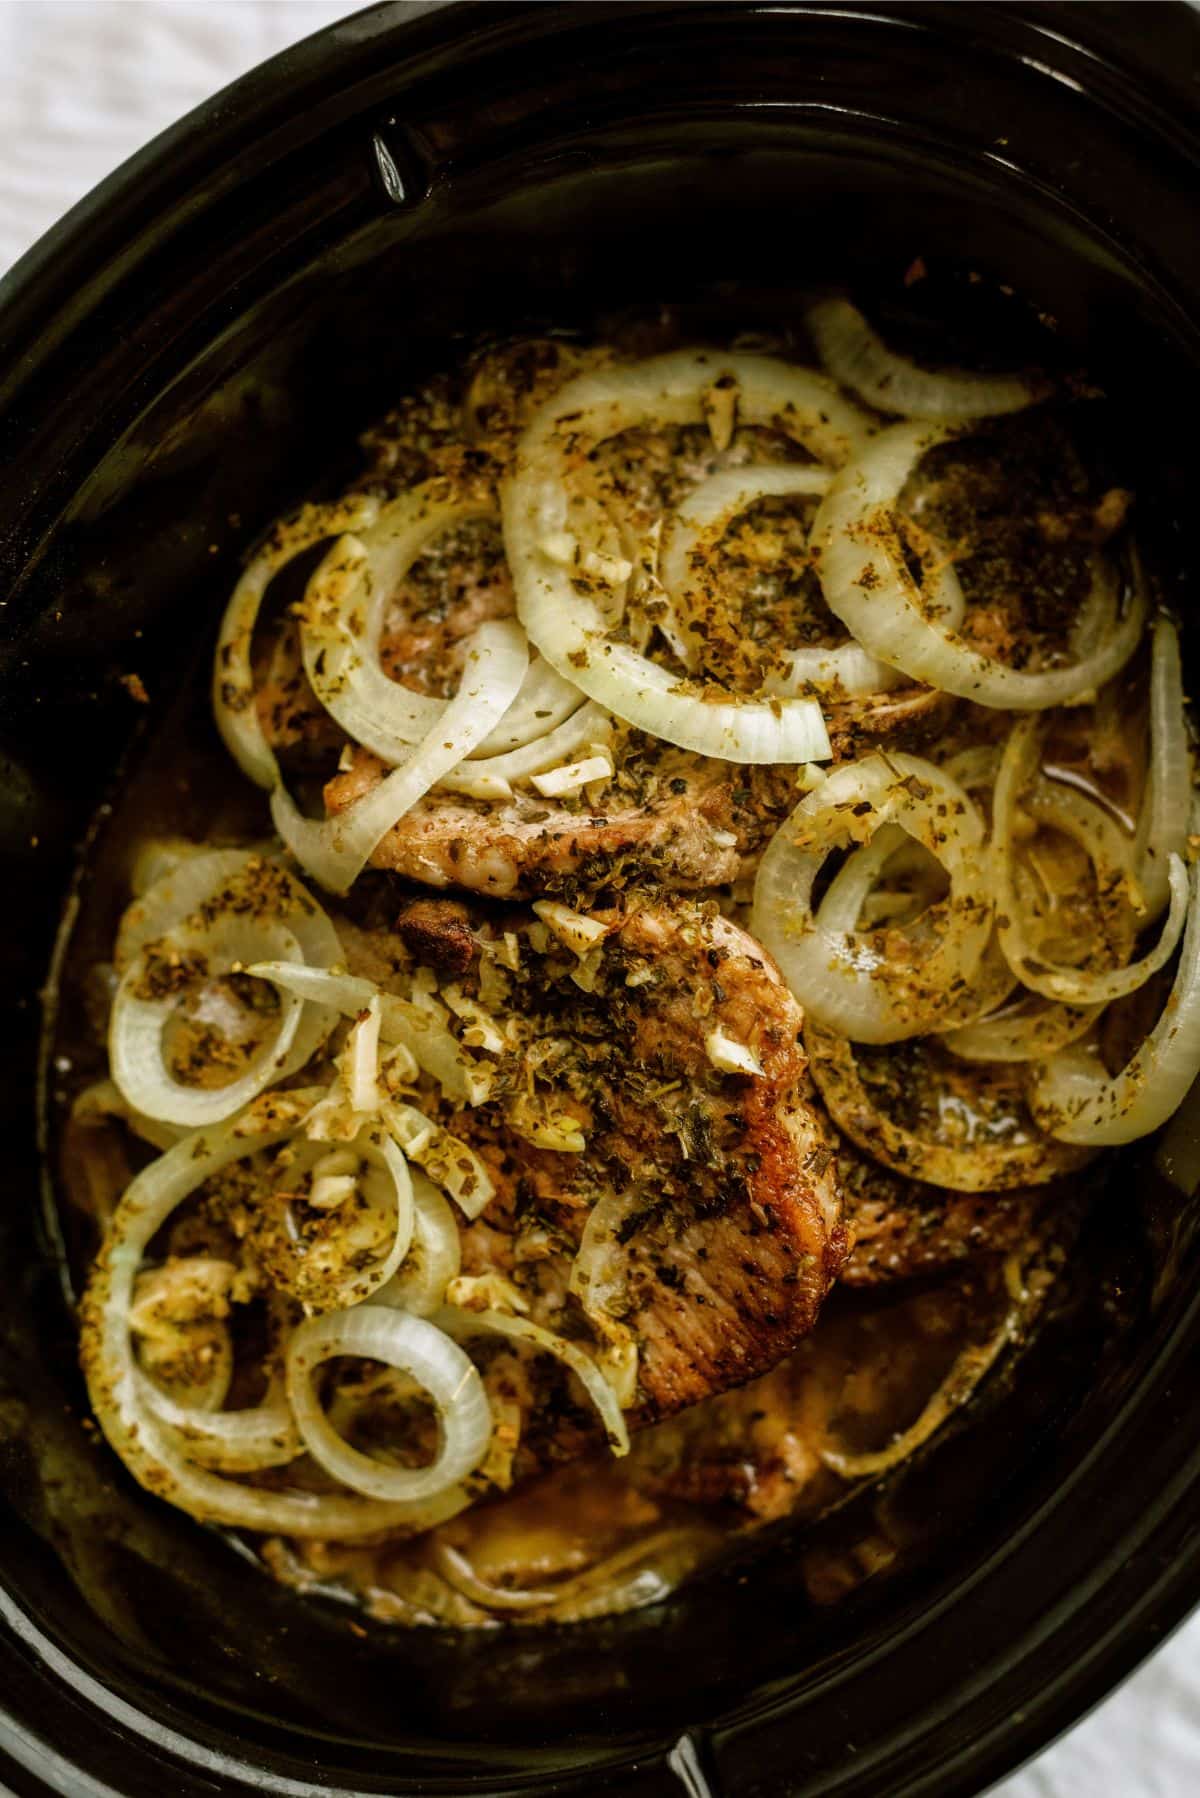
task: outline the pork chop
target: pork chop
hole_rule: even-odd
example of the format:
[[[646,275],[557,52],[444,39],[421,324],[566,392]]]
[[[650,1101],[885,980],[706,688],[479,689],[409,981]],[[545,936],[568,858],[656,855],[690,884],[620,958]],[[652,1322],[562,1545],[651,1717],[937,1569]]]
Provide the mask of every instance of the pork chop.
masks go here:
[[[733,882],[754,860],[800,798],[794,767],[746,767],[699,756],[629,732],[618,736],[615,777],[591,806],[580,798],[566,802],[519,790],[503,802],[478,801],[434,790],[388,832],[371,855],[372,865],[434,887],[456,887],[496,897],[581,892],[651,883],[674,890],[696,891]],[[945,697],[923,688],[909,688],[830,708],[827,718],[835,761],[856,757],[883,740],[897,747],[915,747],[947,717]],[[325,787],[326,812],[335,816],[371,791],[387,771],[376,757],[359,748],[348,767]]]
[[[827,1130],[813,1098],[800,1036],[801,1012],[758,944],[707,903],[635,898],[588,916],[603,938],[581,956],[530,913],[477,913],[473,965],[462,970],[463,906],[446,904],[440,944],[436,905],[424,900],[400,915],[395,934],[340,925],[350,966],[386,985],[388,964],[406,963],[413,943],[434,967],[456,958],[459,992],[504,1021],[508,1047],[495,1058],[496,1086],[486,1105],[438,1118],[481,1156],[497,1188],[481,1217],[463,1227],[463,1276],[480,1281],[485,1303],[499,1275],[532,1320],[598,1351],[637,1345],[636,1393],[627,1420],[637,1428],[753,1378],[780,1360],[810,1329],[847,1253],[839,1188]],[[567,1389],[560,1365],[542,1354],[529,1367],[518,1474],[580,1451],[595,1440],[595,1417]],[[604,1205],[604,1270],[587,1307],[569,1288],[572,1265],[597,1206]]]

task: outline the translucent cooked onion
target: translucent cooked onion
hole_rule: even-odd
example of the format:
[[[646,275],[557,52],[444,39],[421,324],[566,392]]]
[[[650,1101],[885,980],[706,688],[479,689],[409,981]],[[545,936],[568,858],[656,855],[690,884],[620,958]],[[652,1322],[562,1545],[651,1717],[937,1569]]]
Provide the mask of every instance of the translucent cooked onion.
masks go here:
[[[678,634],[684,646],[685,665],[694,670],[698,664],[696,641],[688,632],[688,619],[702,618],[708,609],[702,569],[735,518],[758,501],[769,496],[824,494],[829,488],[831,472],[816,466],[766,465],[721,470],[700,484],[680,503],[660,563]],[[905,677],[852,642],[835,647],[779,646],[788,663],[786,672],[767,681],[769,691],[796,694],[827,685],[848,696],[887,691],[904,682]],[[930,581],[929,602],[948,628],[959,628],[966,604],[953,566],[948,560]]]
[[[593,1323],[609,1337],[629,1334],[620,1321],[625,1291],[628,1257],[620,1238],[621,1228],[629,1214],[642,1201],[634,1194],[607,1193],[597,1199],[590,1211],[569,1275],[569,1290],[577,1297]]]
[[[419,1067],[439,1082],[447,1096],[474,1105],[484,1102],[491,1090],[491,1074],[472,1060],[448,1028],[448,1014],[441,1006],[424,1005],[378,989],[373,982],[361,977],[293,964],[267,961],[251,964],[246,971],[300,997],[329,1007],[346,1017],[356,1017],[377,999],[380,1007],[380,1036],[385,1043],[402,1045],[411,1052]]]
[[[306,505],[292,517],[279,522],[244,571],[230,599],[219,632],[213,673],[213,701],[216,720],[225,744],[245,774],[258,785],[270,790],[281,778],[277,760],[265,736],[257,710],[251,655],[253,636],[263,598],[273,578],[291,559],[324,539],[368,527],[378,515],[379,503],[373,496],[353,494],[334,503]]]
[[[181,1132],[179,1128],[148,1117],[132,1108],[112,1080],[96,1081],[83,1090],[74,1101],[71,1111],[72,1119],[87,1123],[97,1120],[116,1119],[126,1124],[138,1137],[161,1150],[170,1149],[179,1139]]]
[[[382,1105],[382,1115],[389,1129],[408,1157],[423,1167],[431,1179],[450,1193],[469,1220],[479,1217],[494,1196],[496,1188],[485,1164],[468,1144],[429,1118],[416,1107],[389,1099]]]
[[[814,1080],[838,1129],[885,1167],[930,1184],[962,1192],[989,1192],[1041,1184],[1076,1168],[1090,1157],[1083,1151],[1032,1133],[1026,1142],[1006,1138],[954,1146],[923,1137],[899,1124],[880,1108],[863,1081],[851,1043],[810,1023],[805,1028],[804,1039]]]
[[[456,1338],[468,1338],[476,1332],[499,1334],[528,1344],[561,1360],[578,1379],[598,1411],[604,1426],[609,1447],[615,1456],[624,1456],[629,1450],[628,1428],[613,1387],[594,1359],[575,1343],[560,1334],[545,1329],[526,1318],[494,1310],[470,1311],[447,1307],[437,1314],[437,1321]]]
[[[970,986],[991,933],[991,901],[982,853],[983,822],[968,794],[933,764],[908,754],[875,754],[837,769],[798,806],[765,849],[756,880],[750,928],[777,961],[791,990],[814,1021],[861,1041],[886,1043],[934,1029]],[[949,895],[924,915],[922,940],[912,929],[888,931],[886,943],[848,928],[832,928],[812,907],[813,884],[831,850],[868,840],[890,823],[898,826],[939,860],[949,876]]]
[[[443,715],[447,701],[410,690],[387,675],[380,663],[380,644],[389,596],[434,539],[461,521],[494,513],[496,504],[489,494],[457,494],[442,480],[429,480],[388,504],[373,526],[359,537],[345,536],[332,547],[311,580],[305,598],[301,642],[306,674],[318,700],[350,737],[393,766],[400,766]],[[535,744],[563,725],[584,706],[584,695],[539,658],[529,665],[517,696],[469,760],[482,757],[482,768],[466,767],[440,777],[439,786],[483,798],[506,797],[505,784],[524,769],[519,752],[530,749],[536,767],[551,766],[560,752],[553,748],[547,761],[539,762]]]
[[[272,815],[278,832],[302,866],[330,892],[346,893],[383,837],[441,777],[477,748],[512,703],[528,666],[528,652],[523,633],[513,619],[482,623],[474,635],[459,686],[425,738],[412,750],[407,760],[342,814],[320,823],[304,818],[281,784],[271,794]]]
[[[484,799],[509,797],[513,783],[524,780],[570,761],[594,745],[606,744],[612,737],[612,723],[610,715],[590,701],[579,705],[568,719],[518,748],[491,756],[478,755],[463,762],[440,782],[443,789]]]
[[[285,995],[274,1032],[243,1074],[211,1089],[178,1080],[168,1067],[165,1033],[176,1012],[192,959],[201,983],[210,983],[265,956],[298,966],[327,967],[340,956],[340,943],[329,919],[302,886],[276,864],[246,852],[218,852],[190,859],[165,876],[130,908],[117,945],[125,967],[111,1011],[108,1048],[113,1079],[132,1111],[174,1125],[195,1127],[226,1118],[306,1063],[332,1028],[336,1014],[328,1007]]]
[[[342,1484],[370,1499],[386,1503],[418,1504],[441,1499],[477,1468],[487,1451],[493,1425],[488,1400],[477,1370],[459,1346],[432,1322],[387,1306],[367,1305],[305,1321],[294,1331],[287,1348],[287,1392],[300,1434],[312,1458]],[[408,1375],[430,1399],[438,1412],[440,1441],[437,1455],[429,1465],[413,1468],[386,1465],[352,1447],[333,1429],[315,1394],[312,1375],[323,1362],[343,1355],[379,1361]]]
[[[1169,867],[1172,855],[1182,856],[1186,847],[1192,781],[1178,632],[1172,620],[1161,614],[1153,624],[1150,690],[1150,759],[1137,833],[1138,871],[1148,921],[1153,921],[1167,905],[1170,891]]]
[[[130,1337],[129,1318],[135,1281],[150,1242],[174,1210],[208,1178],[238,1160],[286,1140],[296,1131],[317,1094],[311,1088],[263,1096],[237,1118],[190,1135],[142,1171],[127,1189],[110,1224],[105,1243],[92,1266],[81,1309],[81,1353],[94,1413],[111,1446],[142,1485],[202,1521],[300,1537],[354,1541],[391,1529],[421,1530],[446,1519],[470,1501],[462,1488],[427,1504],[380,1503],[349,1495],[267,1490],[230,1480],[195,1463],[172,1430],[147,1407]]]
[[[885,1448],[871,1452],[849,1453],[819,1445],[816,1452],[825,1466],[846,1480],[876,1478],[909,1457],[935,1433],[952,1413],[962,1407],[1008,1345],[1016,1339],[1019,1326],[1019,1309],[1013,1305],[995,1332],[985,1343],[969,1345],[958,1354],[949,1372],[925,1405],[914,1423],[893,1438]]]
[[[420,1316],[430,1316],[443,1304],[448,1284],[459,1275],[461,1263],[461,1237],[450,1206],[442,1194],[421,1171],[411,1174],[415,1209],[413,1240],[408,1254],[394,1276],[374,1294],[374,1303],[392,1305]]]
[[[190,1461],[214,1471],[228,1474],[258,1471],[291,1463],[303,1452],[303,1445],[281,1382],[273,1382],[262,1404],[233,1411],[212,1411],[181,1405],[141,1376],[141,1400],[147,1410],[176,1433],[182,1451]]]
[[[493,1586],[479,1578],[465,1555],[446,1542],[435,1542],[434,1561],[438,1571],[446,1581],[474,1603],[494,1611],[516,1611],[543,1608],[554,1603],[559,1594],[555,1588],[537,1589]]]
[[[1040,1060],[1084,1035],[1103,1009],[1103,1005],[1069,1006],[1028,994],[1016,1005],[1009,1004],[957,1029],[940,1034],[943,1046],[962,1059],[987,1062],[1022,1062]]]
[[[835,479],[814,520],[812,542],[819,554],[818,569],[826,602],[868,652],[917,680],[988,707],[1029,711],[1085,702],[1130,659],[1141,637],[1146,603],[1138,590],[1102,642],[1069,666],[1033,671],[1007,666],[973,648],[929,613],[906,564],[896,522],[896,509],[902,488],[925,451],[955,434],[952,426],[901,424],[882,430]],[[1115,576],[1098,556],[1093,561],[1093,580],[1111,582]]]
[[[724,469],[704,480],[682,500],[674,514],[659,563],[660,577],[672,609],[674,628],[672,639],[682,651],[685,666],[694,672],[699,667],[701,638],[689,629],[690,622],[703,620],[712,607],[703,570],[732,523],[739,515],[765,497],[824,494],[830,484],[830,470],[816,465],[770,465]],[[834,648],[786,648],[788,673],[772,683],[775,691],[796,693],[809,684],[835,684],[848,694],[886,690],[897,683],[896,672],[867,655],[854,642]]]
[[[380,663],[380,642],[389,600],[414,563],[440,535],[463,521],[495,512],[494,502],[488,493],[459,494],[443,480],[431,480],[410,489],[385,507],[368,531],[335,542],[310,581],[302,607],[301,646],[306,675],[318,701],[350,737],[393,766],[401,764],[442,717],[447,701],[412,690],[387,675]]]
[[[1024,376],[975,374],[953,370],[929,371],[889,350],[856,307],[844,299],[831,298],[817,303],[807,312],[807,323],[820,359],[832,376],[878,410],[920,419],[937,420],[972,419],[1016,412],[1047,396],[1046,384]]]
[[[1197,904],[1198,869],[1194,864],[1189,875],[1189,914],[1174,983],[1157,1024],[1120,1073],[1110,1078],[1095,1048],[1074,1047],[1057,1054],[1035,1070],[1030,1097],[1030,1106],[1040,1126],[1062,1142],[1114,1147],[1155,1131],[1178,1109],[1200,1070],[1200,909]]]
[[[705,393],[720,381],[736,383],[738,412],[745,422],[773,425],[827,461],[840,462],[865,435],[869,424],[823,377],[772,359],[742,354],[680,352],[627,366],[597,370],[573,380],[537,412],[518,445],[516,462],[502,493],[505,542],[520,616],[531,641],[558,672],[619,718],[678,746],[722,759],[751,763],[818,761],[829,756],[828,739],[818,705],[790,697],[769,703],[709,688],[701,695],[611,633],[609,616],[593,590],[605,582],[596,574],[579,581],[588,564],[563,553],[575,541],[568,480],[571,462],[582,449],[635,426],[703,423]]]
[[[1007,961],[1023,984],[1048,998],[1073,1006],[1104,1004],[1133,992],[1169,960],[1182,934],[1188,906],[1188,880],[1181,858],[1172,856],[1168,874],[1171,904],[1157,944],[1138,962],[1105,971],[1045,966],[1031,944],[1016,881],[1016,814],[1020,804],[1074,838],[1094,860],[1100,902],[1109,902],[1125,888],[1131,916],[1140,906],[1140,892],[1129,871],[1132,848],[1100,807],[1083,795],[1049,781],[1035,781],[1033,795],[1023,801],[1024,789],[1033,781],[1041,740],[1039,719],[1030,717],[1015,725],[1002,756],[993,797],[993,835],[999,900],[998,935]]]
[[[320,1310],[342,1310],[362,1303],[391,1281],[409,1252],[415,1229],[415,1203],[410,1169],[397,1144],[384,1130],[368,1123],[350,1143],[369,1165],[368,1172],[357,1179],[355,1197],[351,1202],[355,1223],[367,1209],[395,1214],[386,1255],[362,1266],[357,1253],[352,1254],[344,1271],[312,1269],[312,1253],[305,1258],[303,1295],[311,1307],[318,1308],[316,1294],[320,1287]],[[310,1176],[313,1162],[325,1152],[323,1144],[306,1147],[289,1173],[289,1178]],[[386,1175],[384,1182],[372,1181],[370,1167]]]

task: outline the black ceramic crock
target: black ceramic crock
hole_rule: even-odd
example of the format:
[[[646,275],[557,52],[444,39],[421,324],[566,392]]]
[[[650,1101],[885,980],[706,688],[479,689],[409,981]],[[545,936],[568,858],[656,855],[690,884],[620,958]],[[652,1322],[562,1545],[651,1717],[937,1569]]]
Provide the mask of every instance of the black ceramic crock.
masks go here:
[[[0,1779],[17,1794],[569,1793],[797,1796],[978,1792],[1078,1717],[1153,1648],[1200,1597],[1200,1447],[1195,1424],[1200,1322],[1190,1195],[1200,1173],[1200,1116],[1194,1098],[1160,1144],[1122,1161],[1017,1383],[997,1393],[887,1498],[911,1552],[834,1607],[814,1603],[807,1539],[786,1530],[652,1611],[573,1629],[475,1637],[362,1628],[347,1608],[278,1590],[231,1546],[142,1495],[88,1435],[52,1231],[41,1219],[35,1095],[40,996],[84,831],[115,790],[145,720],[123,677],[135,671],[158,703],[201,651],[243,547],[408,380],[483,331],[586,319],[609,306],[662,300],[757,323],[815,278],[897,295],[918,256],[950,295],[1011,288],[1101,380],[1138,475],[1143,527],[1164,585],[1186,614],[1194,594],[1200,275],[1197,21],[1183,6],[782,4],[375,6],[284,54],[206,105],[100,185],[0,285],[0,674],[4,1167],[0,1360]],[[871,1496],[828,1526],[851,1560],[880,1520]]]

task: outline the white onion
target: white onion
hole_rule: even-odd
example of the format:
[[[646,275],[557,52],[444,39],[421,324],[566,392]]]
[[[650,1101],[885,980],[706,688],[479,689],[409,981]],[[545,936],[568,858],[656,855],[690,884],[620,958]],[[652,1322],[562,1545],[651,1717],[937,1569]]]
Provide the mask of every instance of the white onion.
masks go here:
[[[313,1460],[350,1489],[382,1503],[418,1504],[441,1498],[477,1468],[487,1452],[492,1425],[488,1399],[477,1370],[460,1347],[430,1321],[386,1306],[370,1305],[307,1320],[294,1331],[287,1350],[287,1391],[299,1431]],[[434,1404],[439,1417],[440,1441],[436,1458],[426,1466],[414,1468],[388,1466],[350,1446],[332,1427],[314,1393],[313,1372],[325,1361],[342,1355],[377,1360],[410,1376]]]
[[[411,567],[437,537],[460,522],[494,512],[494,503],[488,495],[457,496],[442,480],[432,480],[415,487],[391,502],[362,536],[346,536],[334,544],[309,582],[302,609],[301,644],[305,671],[316,698],[348,735],[393,766],[405,762],[413,746],[428,734],[444,711],[447,701],[411,690],[385,673],[378,657],[388,601]]]
[[[615,1456],[624,1456],[630,1448],[628,1427],[612,1386],[594,1359],[568,1338],[545,1329],[526,1318],[493,1310],[469,1311],[447,1307],[437,1314],[438,1322],[457,1337],[469,1337],[476,1332],[493,1333],[524,1342],[561,1360],[578,1379],[597,1409],[605,1428],[608,1445]]]
[[[272,814],[277,830],[298,861],[324,886],[335,893],[346,893],[380,841],[435,783],[480,744],[513,701],[528,665],[528,651],[521,629],[513,620],[487,621],[477,629],[466,657],[462,680],[427,736],[411,752],[408,759],[342,814],[319,824],[302,816],[282,785],[271,794]]]
[[[307,505],[292,517],[277,524],[236,585],[221,623],[214,665],[213,700],[217,724],[228,749],[248,777],[263,788],[272,788],[280,778],[277,760],[265,737],[257,709],[251,659],[252,639],[261,604],[271,580],[292,558],[325,538],[367,527],[378,515],[379,503],[373,496],[353,494],[331,504]]]
[[[1097,1004],[1074,1007],[1028,995],[1018,1006],[1009,1005],[956,1029],[940,1034],[943,1046],[962,1059],[989,1062],[1022,1062],[1042,1059],[1084,1035],[1104,1007]]]
[[[207,1411],[177,1403],[141,1376],[141,1399],[146,1409],[180,1436],[180,1448],[191,1462],[222,1473],[250,1472],[290,1464],[304,1449],[281,1383],[274,1382],[261,1404],[236,1411]]]
[[[620,1230],[625,1220],[642,1200],[629,1193],[605,1193],[592,1206],[570,1271],[568,1286],[595,1325],[608,1336],[628,1333],[620,1318],[625,1294],[628,1257],[620,1238]]]
[[[815,1450],[823,1464],[846,1480],[876,1478],[910,1456],[935,1433],[952,1413],[962,1407],[1005,1348],[1016,1336],[1019,1314],[1014,1305],[991,1337],[984,1343],[967,1345],[955,1358],[950,1370],[925,1405],[915,1422],[894,1437],[886,1447],[876,1451],[845,1452],[820,1445]]]
[[[479,755],[465,760],[439,783],[443,789],[485,799],[510,797],[512,783],[537,775],[571,760],[582,750],[607,743],[612,737],[612,722],[609,714],[591,702],[583,702],[566,720],[520,747],[492,756]]]
[[[982,854],[983,820],[965,791],[934,765],[910,754],[875,754],[837,769],[795,809],[764,851],[755,884],[751,929],[777,961],[791,990],[813,1020],[860,1041],[893,1042],[937,1027],[950,1005],[962,997],[978,968],[991,930],[991,902]],[[916,942],[903,965],[897,957],[896,939],[908,933],[890,930],[886,953],[865,934],[829,927],[811,910],[815,878],[832,849],[869,838],[887,824],[898,824],[945,866],[951,887],[946,899],[928,910],[930,943],[919,953]]]
[[[112,1447],[143,1486],[203,1521],[301,1537],[352,1542],[396,1528],[421,1529],[443,1520],[470,1501],[462,1489],[424,1505],[378,1503],[355,1496],[267,1490],[229,1480],[192,1462],[169,1427],[160,1422],[145,1404],[128,1326],[134,1284],[149,1242],[174,1210],[207,1179],[236,1160],[278,1144],[295,1132],[316,1095],[311,1088],[262,1098],[237,1118],[189,1136],[141,1172],[126,1191],[112,1219],[105,1242],[92,1267],[81,1310],[81,1352],[94,1414]]]
[[[197,955],[204,965],[206,983],[267,955],[295,965],[327,966],[340,956],[340,944],[329,919],[302,886],[274,863],[244,852],[220,852],[191,859],[164,877],[130,908],[118,941],[125,968],[113,1003],[108,1034],[112,1077],[132,1110],[172,1124],[195,1127],[224,1119],[307,1062],[334,1025],[334,1011],[288,996],[282,1000],[277,1028],[242,1076],[208,1090],[176,1079],[167,1068],[163,1034],[177,1008],[179,995],[147,996],[143,989],[150,971],[150,956]],[[270,899],[271,916],[262,915]]]
[[[1041,1127],[1064,1142],[1110,1147],[1132,1141],[1155,1130],[1178,1109],[1200,1070],[1200,907],[1197,902],[1198,870],[1194,864],[1189,875],[1190,900],[1189,914],[1174,983],[1157,1024],[1120,1073],[1110,1078],[1097,1053],[1077,1046],[1055,1056],[1036,1070],[1030,1097],[1031,1108]]]
[[[1172,620],[1161,614],[1153,624],[1150,690],[1150,759],[1137,833],[1139,857],[1138,873],[1149,922],[1158,916],[1168,901],[1170,857],[1185,853],[1192,786],[1178,631]]]
[[[699,662],[695,639],[689,636],[686,619],[704,611],[703,592],[694,571],[711,555],[737,515],[767,496],[824,494],[832,478],[829,470],[811,465],[764,465],[721,470],[694,488],[678,506],[661,561],[662,576],[684,652],[685,667],[694,670]],[[905,677],[852,642],[832,648],[778,646],[788,661],[787,673],[768,680],[769,691],[793,694],[828,685],[849,696],[887,691],[902,683]],[[966,602],[952,566],[948,561],[930,581],[930,605],[936,606],[948,629],[960,626]]]
[[[473,1220],[481,1214],[495,1194],[495,1185],[485,1164],[468,1144],[429,1118],[416,1107],[389,1099],[382,1105],[381,1112],[387,1126],[408,1157],[423,1167],[432,1179],[450,1193],[468,1219]]]
[[[495,501],[488,495],[455,495],[442,480],[431,480],[393,500],[362,538],[347,536],[335,543],[310,581],[305,600],[301,641],[305,670],[317,699],[348,735],[394,767],[405,763],[414,745],[429,734],[444,713],[447,701],[410,690],[384,673],[378,656],[388,600],[411,566],[435,538],[463,520],[495,513]],[[514,777],[508,767],[491,760],[527,748],[569,719],[585,703],[582,693],[539,659],[530,664],[516,697],[473,754],[486,763],[478,772],[472,765],[442,776],[439,786],[485,798],[506,797],[501,783]]]
[[[1173,854],[1168,873],[1171,904],[1157,944],[1139,962],[1103,972],[1042,966],[1029,944],[1015,879],[1014,821],[1023,788],[1036,764],[1040,738],[1040,720],[1030,717],[1015,725],[1002,756],[993,798],[993,832],[999,897],[998,934],[1005,957],[1022,983],[1046,997],[1070,1005],[1104,1004],[1133,992],[1164,965],[1176,947],[1183,930],[1188,904],[1188,883],[1184,864]],[[1088,797],[1045,780],[1037,783],[1030,809],[1073,837],[1094,860],[1098,885],[1110,886],[1125,875],[1132,851],[1111,819]],[[1132,881],[1131,909],[1140,897]]]
[[[88,1124],[97,1119],[117,1119],[123,1122],[139,1137],[160,1150],[168,1149],[178,1141],[182,1133],[179,1128],[149,1117],[131,1108],[113,1081],[109,1079],[92,1083],[77,1096],[71,1108],[71,1118]]]
[[[878,410],[921,419],[972,419],[1016,412],[1046,396],[1046,385],[1023,376],[974,374],[956,370],[928,371],[889,350],[856,307],[844,299],[831,298],[813,305],[807,313],[808,326],[822,363],[836,379]]]
[[[840,1131],[884,1167],[930,1184],[960,1192],[990,1192],[1043,1183],[1077,1167],[1088,1158],[1085,1152],[1031,1131],[1029,1140],[984,1140],[958,1147],[925,1137],[897,1123],[880,1108],[860,1076],[852,1044],[809,1023],[803,1033],[812,1075],[830,1115]]]
[[[913,840],[899,824],[883,824],[870,840],[851,852],[830,882],[819,908],[820,922],[826,930],[850,933],[857,931],[864,903],[881,878],[889,861],[906,845],[913,845]]]
[[[699,665],[699,638],[688,630],[688,621],[709,610],[697,571],[712,555],[736,517],[765,497],[824,494],[832,478],[829,470],[817,465],[766,465],[724,469],[707,478],[683,498],[673,516],[659,564],[660,577],[667,595],[678,641],[686,667],[694,672]],[[883,690],[897,683],[895,673],[851,643],[835,648],[786,648],[790,672],[774,689],[794,693],[807,683],[837,684],[847,693]]]
[[[374,1303],[391,1305],[420,1316],[432,1315],[443,1303],[448,1284],[459,1275],[461,1263],[461,1236],[448,1202],[428,1177],[418,1170],[411,1175],[415,1207],[415,1228],[409,1253],[393,1277],[374,1294]]]
[[[492,1081],[488,1068],[479,1066],[463,1049],[445,1022],[447,1015],[440,1006],[421,1005],[397,995],[382,991],[366,978],[291,963],[263,962],[250,965],[246,971],[300,997],[330,1007],[346,1017],[355,1017],[377,999],[380,1007],[380,1034],[385,1043],[402,1045],[411,1052],[419,1067],[439,1082],[447,1096],[476,1106],[490,1095]]]
[[[472,753],[471,760],[478,759],[485,768],[493,758],[533,745],[573,717],[584,703],[585,696],[573,681],[565,680],[541,657],[535,654],[530,659],[528,671],[514,700],[501,719]],[[442,784],[450,785],[450,776]]]
[[[535,1589],[492,1586],[480,1579],[465,1556],[446,1542],[436,1541],[433,1550],[435,1565],[446,1582],[474,1603],[491,1610],[518,1611],[543,1607],[555,1603],[559,1596],[559,1588]]]
[[[868,651],[918,681],[989,707],[1033,710],[1084,702],[1125,664],[1137,646],[1144,625],[1145,605],[1141,592],[1135,592],[1124,615],[1101,643],[1070,666],[1033,671],[1008,667],[973,648],[924,610],[919,592],[905,564],[894,515],[902,488],[925,451],[955,434],[951,426],[899,424],[880,432],[835,479],[814,520],[812,542],[819,552],[818,570],[827,604]],[[1093,560],[1093,579],[1108,582],[1115,577],[1098,556]]]
[[[823,377],[768,358],[712,352],[680,352],[628,366],[601,369],[573,380],[537,412],[520,441],[513,472],[501,491],[505,541],[520,617],[533,644],[559,673],[624,721],[679,746],[722,759],[751,763],[818,761],[829,756],[828,739],[819,708],[812,701],[789,698],[774,702],[689,692],[672,674],[612,635],[604,607],[576,583],[577,568],[565,565],[555,546],[570,533],[569,462],[580,444],[590,445],[645,422],[664,425],[702,422],[704,391],[723,376],[736,380],[742,420],[776,426],[828,461],[840,462],[865,436],[869,424]]]

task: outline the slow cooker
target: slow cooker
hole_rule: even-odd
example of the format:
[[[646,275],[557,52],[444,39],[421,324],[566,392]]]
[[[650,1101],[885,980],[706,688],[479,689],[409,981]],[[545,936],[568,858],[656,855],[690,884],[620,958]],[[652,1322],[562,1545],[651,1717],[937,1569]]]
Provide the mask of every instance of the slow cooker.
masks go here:
[[[6,1300],[0,1318],[0,1780],[16,1794],[574,1794],[756,1798],[977,1793],[1068,1725],[1143,1658],[1200,1598],[1200,1444],[1193,1410],[1200,1372],[1199,1109],[1194,1097],[1159,1140],[1125,1159],[1089,1217],[1050,1311],[1019,1369],[897,1480],[805,1531],[775,1525],[658,1607],[573,1628],[456,1635],[367,1625],[348,1606],[279,1589],[229,1540],[165,1509],[133,1485],[88,1426],[45,1164],[56,1068],[38,1048],[59,923],[90,840],[159,712],[205,650],[240,554],[275,513],[336,472],[336,451],[415,378],[486,334],[585,323],[615,309],[672,303],[704,327],[777,318],[816,279],[895,296],[918,258],[950,309],[1012,301],[1103,387],[1142,494],[1139,521],[1162,581],[1186,617],[1195,593],[1200,274],[1200,21],[1183,5],[704,4],[482,4],[370,6],[256,70],[154,142],[71,212],[0,284],[0,700],[6,1195],[0,1216]],[[828,1605],[805,1576],[813,1540],[853,1558],[885,1506],[908,1546],[898,1561]]]

